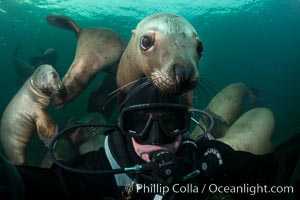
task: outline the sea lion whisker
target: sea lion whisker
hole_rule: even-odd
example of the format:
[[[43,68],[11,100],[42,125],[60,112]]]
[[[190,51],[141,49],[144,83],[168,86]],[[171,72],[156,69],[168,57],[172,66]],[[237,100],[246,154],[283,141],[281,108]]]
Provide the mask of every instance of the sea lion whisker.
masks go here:
[[[165,91],[158,93],[156,93],[157,89],[158,89],[156,85],[152,84],[154,85],[150,85],[150,87],[149,87],[147,92],[150,99],[155,93],[159,95],[158,98],[161,99],[165,99],[163,98],[167,95],[170,95],[170,92],[169,91]],[[152,80],[151,78],[151,81],[155,80],[154,81],[157,79],[160,79],[160,77],[151,76]]]
[[[123,88],[130,85],[131,84],[137,83],[136,82],[144,79],[148,79],[147,77],[143,77],[143,78],[133,81],[130,83],[128,83],[128,84],[113,91],[108,94],[107,96],[111,96],[105,103],[106,105],[115,98],[118,94],[122,92],[122,88]],[[124,105],[123,104],[122,102],[120,106]],[[124,102],[126,100],[125,98]]]
[[[120,104],[120,107],[123,107],[124,105],[128,100],[131,96],[132,95],[140,91],[142,88],[150,84],[151,83],[149,80],[145,82],[135,88],[134,89],[131,94],[131,95],[127,95],[123,102]]]
[[[108,105],[119,94],[119,92],[110,97],[108,100],[106,100],[106,102],[105,102],[104,106],[101,107],[104,108],[104,106]],[[108,94],[107,96],[109,96]],[[121,92],[121,91],[120,91]]]
[[[191,40],[200,40],[196,31],[192,25],[183,18],[179,16],[166,13],[162,13],[149,16],[139,22],[135,29],[135,34],[132,34],[131,38],[124,52],[123,53],[118,66],[116,83],[119,87],[123,86],[139,77],[148,76],[153,84],[163,92],[166,92],[173,95],[180,95],[193,88],[199,78],[198,66],[200,55],[198,49],[191,45]],[[144,34],[148,29],[148,27],[151,27],[156,36],[155,43],[157,43],[157,47],[152,51],[155,53],[143,54],[140,53],[141,47],[144,52],[148,51],[148,48],[144,49],[142,43]],[[123,90],[125,94],[130,91],[128,87]],[[177,46],[181,48],[173,48],[174,42]],[[187,33],[183,38],[181,34],[182,32]],[[166,40],[166,38],[172,38],[172,40]],[[176,30],[172,29],[176,26]]]
[[[195,90],[200,92],[196,92],[196,94],[199,94],[198,98],[193,97],[193,99],[197,99],[200,100],[196,103],[200,105],[203,104],[205,104],[206,107],[206,105],[209,101],[210,96],[209,93],[210,93],[206,86],[202,84],[200,84],[199,87],[196,87]]]
[[[211,82],[207,79],[203,79],[203,81],[202,81],[200,86],[202,86],[202,88],[205,88],[207,92],[207,96],[208,96],[212,97],[216,95],[216,94],[220,89],[220,88]]]
[[[152,97],[154,94],[156,90],[157,92],[157,87],[155,85],[151,85],[149,89],[149,93],[148,91],[149,95],[149,97]]]
[[[121,90],[128,86],[129,86],[139,81],[144,79],[148,79],[148,77],[143,77],[139,79],[138,79],[126,84],[127,85],[124,85],[115,90],[108,94],[108,96],[114,95],[115,97],[120,91],[121,93]]]
[[[216,92],[218,91],[221,90],[217,85],[205,78],[202,78],[202,80],[200,84],[202,84],[208,86],[217,90],[217,91],[212,91],[214,90],[211,91]]]
[[[210,100],[210,98],[214,96],[217,92],[216,90],[218,87],[214,84],[208,80],[204,78],[202,78],[202,81],[197,86],[194,90],[193,94],[201,94],[197,97],[193,96],[193,100],[194,99],[200,100],[199,99],[201,100],[196,103],[198,104],[207,104]],[[197,92],[198,91],[200,92]]]
[[[121,93],[124,91],[122,89],[125,87],[135,83],[140,80],[148,77],[143,77],[143,78],[133,81],[130,83],[129,83],[122,87],[118,88],[107,94],[108,98],[109,97],[105,102],[104,106],[102,106],[103,109],[105,105],[107,105],[112,101],[114,101],[112,100]]]

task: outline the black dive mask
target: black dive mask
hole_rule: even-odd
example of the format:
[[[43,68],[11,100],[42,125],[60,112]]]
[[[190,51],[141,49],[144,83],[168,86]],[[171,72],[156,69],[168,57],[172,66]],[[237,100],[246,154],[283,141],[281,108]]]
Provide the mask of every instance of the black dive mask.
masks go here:
[[[135,141],[141,144],[158,145],[169,144],[175,141],[178,135],[182,134],[188,131],[190,119],[190,115],[186,106],[179,105],[175,104],[145,104],[141,105],[137,105],[128,107],[123,109],[121,113],[120,122],[120,126],[122,133],[134,137]]]

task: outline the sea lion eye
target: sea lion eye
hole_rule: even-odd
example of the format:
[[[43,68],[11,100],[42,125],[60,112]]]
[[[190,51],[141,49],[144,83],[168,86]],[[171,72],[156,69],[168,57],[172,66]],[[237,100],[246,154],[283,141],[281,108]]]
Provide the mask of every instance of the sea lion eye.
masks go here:
[[[56,79],[57,78],[57,74],[53,72],[52,71],[51,75],[53,79]]]
[[[140,47],[142,51],[146,51],[147,50],[151,47],[152,47],[154,43],[154,39],[150,36],[147,35],[143,36],[142,37],[140,43]]]
[[[203,53],[203,47],[202,42],[199,41],[197,44],[197,52],[200,58],[201,58],[201,57]]]

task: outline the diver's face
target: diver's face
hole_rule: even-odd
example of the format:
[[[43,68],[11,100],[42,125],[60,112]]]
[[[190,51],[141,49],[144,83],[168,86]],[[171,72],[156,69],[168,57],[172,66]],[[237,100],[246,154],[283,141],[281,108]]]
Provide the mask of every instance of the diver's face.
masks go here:
[[[138,143],[132,136],[132,141],[134,149],[137,155],[144,160],[144,161],[149,162],[151,161],[150,157],[150,153],[161,150],[167,150],[175,154],[180,146],[182,138],[182,135],[178,135],[175,140],[171,143],[170,144],[156,145],[142,144]]]

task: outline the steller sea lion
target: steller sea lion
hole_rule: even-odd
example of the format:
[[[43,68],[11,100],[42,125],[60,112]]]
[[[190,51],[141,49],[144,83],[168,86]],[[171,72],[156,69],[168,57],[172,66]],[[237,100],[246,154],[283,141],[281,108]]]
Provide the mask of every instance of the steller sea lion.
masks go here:
[[[162,91],[170,94],[179,95],[188,92],[188,99],[190,106],[192,96],[191,90],[198,84],[199,80],[198,63],[203,51],[202,43],[194,27],[186,20],[179,16],[166,13],[159,13],[148,16],[140,22],[139,22],[135,30],[132,31],[132,36],[127,47],[122,56],[118,67],[117,76],[117,84],[126,95],[132,85],[125,87],[123,87],[143,77],[147,76],[152,83]]]
[[[234,150],[250,152],[254,154],[263,154],[272,152],[273,148],[271,142],[271,138],[274,127],[274,117],[272,111],[266,108],[261,107],[259,108],[254,108],[241,115],[241,111],[247,96],[252,95],[252,89],[248,87],[243,83],[239,82],[239,83],[230,84],[219,92],[209,103],[206,109],[214,118],[215,124],[210,133],[214,138],[223,142],[231,146]],[[205,131],[196,126],[191,135],[195,139]],[[205,117],[198,122],[205,128],[206,124]]]
[[[38,56],[34,56],[29,58],[29,60],[30,64],[36,67],[41,66],[39,65],[47,64],[52,65],[55,69],[57,63],[58,55],[57,51],[53,48],[49,48],[45,50],[42,50],[42,55]]]
[[[240,116],[229,128],[223,137],[216,139],[227,144],[237,151],[244,151],[252,153],[258,155],[262,155],[273,152],[273,147],[271,141],[271,139],[274,128],[275,121],[273,112],[269,108],[260,107],[251,109]]]
[[[13,64],[16,71],[20,79],[21,84],[23,84],[33,73],[36,68],[43,64],[47,64],[52,65],[55,69],[56,67],[57,57],[58,57],[57,53],[55,49],[51,48],[45,50],[41,50],[43,55],[30,57],[28,60],[26,60],[20,57],[20,50],[22,46],[23,45],[19,42],[16,47],[14,53],[13,60]]]
[[[223,137],[228,129],[241,114],[241,110],[247,96],[249,89],[244,83],[240,82],[234,83],[229,85],[223,89],[216,95],[213,98],[205,109],[207,112],[211,114],[214,120],[214,126],[210,133],[214,138],[218,138]],[[192,137],[195,138],[203,133],[204,131],[200,129],[197,125],[192,133]],[[199,124],[207,126],[207,120],[204,116]]]
[[[34,131],[36,130],[38,134],[45,138],[50,138],[54,135],[56,128],[56,124],[47,111],[50,104],[53,99],[65,92],[63,84],[57,71],[50,65],[42,65],[36,69],[30,78],[29,77],[7,106],[3,114],[1,121],[1,142],[4,150],[9,160],[11,160],[14,164],[21,165],[26,163],[26,147]]]
[[[64,84],[67,91],[67,98],[55,103],[58,105],[62,106],[66,103],[76,98],[88,85],[97,74],[99,72],[103,70],[112,71],[116,71],[116,69],[122,54],[126,46],[126,43],[120,35],[112,30],[105,28],[90,28],[82,29],[76,25],[76,23],[71,19],[65,16],[59,15],[47,15],[46,19],[48,23],[57,27],[64,29],[72,30],[76,35],[78,39],[77,44],[76,54],[72,64],[67,72],[63,78]]]

